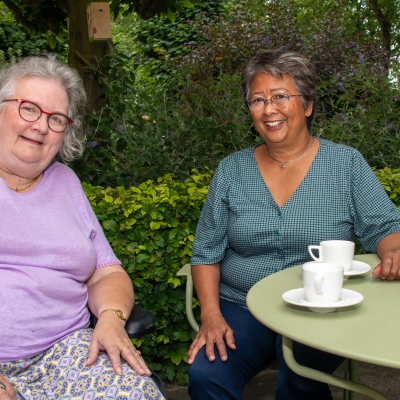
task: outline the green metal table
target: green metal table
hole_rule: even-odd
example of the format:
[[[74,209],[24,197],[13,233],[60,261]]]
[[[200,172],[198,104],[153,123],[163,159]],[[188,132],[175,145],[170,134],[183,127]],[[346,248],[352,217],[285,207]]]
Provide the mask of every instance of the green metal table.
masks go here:
[[[278,272],[263,279],[253,286],[247,296],[247,305],[250,311],[260,322],[283,336],[283,352],[285,360],[289,367],[299,375],[347,389],[352,391],[354,400],[356,392],[365,394],[374,399],[389,399],[385,395],[372,388],[354,381],[334,376],[299,365],[294,359],[292,349],[292,340],[302,343],[311,347],[353,360],[400,369],[400,347],[399,343],[400,321],[400,281],[388,282],[372,277],[371,272],[351,277],[343,283],[343,288],[360,292],[364,297],[362,302],[353,306],[340,308],[330,313],[315,313],[306,308],[287,303],[282,298],[282,294],[290,290],[302,287],[302,265]],[[381,261],[375,254],[355,256],[355,260],[365,262],[373,268]]]

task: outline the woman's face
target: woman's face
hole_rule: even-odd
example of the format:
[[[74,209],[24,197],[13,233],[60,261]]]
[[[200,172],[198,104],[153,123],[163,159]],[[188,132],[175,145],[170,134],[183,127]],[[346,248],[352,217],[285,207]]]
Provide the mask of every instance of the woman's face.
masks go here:
[[[64,134],[49,130],[47,115],[43,113],[36,122],[28,122],[22,119],[19,114],[19,102],[4,102],[0,114],[0,166],[8,171],[24,177],[34,177],[40,174],[51,162],[60,149]],[[38,105],[43,110],[50,113],[55,112],[68,115],[68,97],[66,92],[59,82],[35,77],[31,77],[17,81],[14,94],[9,98],[27,100]]]
[[[300,96],[289,97],[287,105],[283,108],[278,108],[269,102],[258,111],[249,110],[252,119],[257,130],[266,143],[287,143],[300,138],[302,134],[308,137],[307,116],[310,116],[312,112],[312,104],[305,110]],[[255,76],[252,81],[250,95],[251,99],[258,98],[269,99],[274,95],[278,94],[299,95],[293,84],[293,79],[288,75],[283,75],[282,79],[266,74],[260,73]]]

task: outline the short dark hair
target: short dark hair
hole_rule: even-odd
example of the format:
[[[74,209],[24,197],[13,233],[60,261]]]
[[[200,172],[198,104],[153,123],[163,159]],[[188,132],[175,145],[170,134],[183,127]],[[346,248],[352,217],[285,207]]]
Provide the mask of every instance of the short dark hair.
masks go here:
[[[280,50],[270,50],[261,52],[257,54],[248,61],[242,71],[242,91],[246,107],[249,104],[252,79],[258,74],[269,74],[277,78],[282,78],[285,73],[292,77],[294,87],[300,92],[304,109],[307,109],[311,104],[313,107],[312,114],[307,119],[308,129],[311,130],[312,122],[314,118],[317,101],[317,86],[318,78],[311,62],[308,58],[296,52],[278,49]]]

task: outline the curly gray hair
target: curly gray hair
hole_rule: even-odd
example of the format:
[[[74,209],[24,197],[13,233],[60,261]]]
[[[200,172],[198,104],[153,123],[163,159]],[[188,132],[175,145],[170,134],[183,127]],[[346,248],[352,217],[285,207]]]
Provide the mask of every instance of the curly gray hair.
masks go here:
[[[58,81],[66,91],[69,101],[68,115],[74,122],[66,129],[61,147],[58,154],[65,161],[70,161],[82,155],[84,148],[85,135],[83,127],[83,116],[87,99],[85,90],[83,86],[82,80],[76,70],[58,60],[56,54],[47,54],[42,56],[30,56],[11,63],[3,67],[0,71],[0,112],[4,105],[4,101],[15,95],[15,87],[17,82],[22,79],[32,77],[36,77]]]
[[[259,73],[268,74],[280,79],[285,74],[292,77],[294,87],[300,92],[304,109],[307,109],[311,104],[313,108],[312,114],[307,119],[308,129],[310,130],[314,118],[317,102],[317,88],[318,78],[315,72],[312,64],[308,58],[296,52],[278,49],[280,50],[270,50],[259,53],[249,60],[243,69],[242,74],[242,90],[244,101],[248,108],[250,97],[251,85],[253,78]]]

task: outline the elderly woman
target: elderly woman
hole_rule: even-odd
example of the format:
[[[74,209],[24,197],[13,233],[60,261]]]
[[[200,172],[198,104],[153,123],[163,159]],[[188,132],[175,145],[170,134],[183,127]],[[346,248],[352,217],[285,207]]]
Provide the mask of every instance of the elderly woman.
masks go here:
[[[82,122],[79,113],[87,98],[77,72],[50,56],[25,58],[0,71],[0,272],[1,281],[0,302],[0,399],[73,399],[136,398],[163,399],[150,376],[150,372],[139,352],[132,345],[124,329],[126,317],[132,310],[134,298],[131,282],[109,245],[81,187],[79,180],[69,167],[54,161],[57,156],[69,161],[83,152]],[[89,308],[98,319],[95,329],[89,329]]]
[[[331,239],[354,240],[357,236],[365,249],[378,254],[382,261],[372,273],[388,280],[400,279],[400,213],[389,199],[373,172],[358,151],[349,147],[313,137],[310,132],[317,99],[317,77],[309,60],[299,54],[282,49],[258,54],[247,63],[242,74],[242,86],[244,99],[254,124],[264,143],[235,153],[222,160],[214,176],[196,233],[191,261],[194,284],[201,305],[201,327],[189,350],[189,392],[192,399],[240,399],[246,382],[267,366],[274,357],[278,357],[279,367],[276,400],[332,399],[328,386],[296,375],[287,366],[282,356],[281,336],[259,323],[246,308],[246,294],[257,281],[280,270],[310,261],[307,248],[309,244]],[[341,364],[341,358],[295,343],[294,354],[300,364],[331,373]]]

